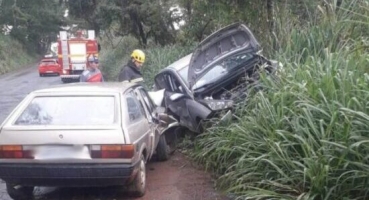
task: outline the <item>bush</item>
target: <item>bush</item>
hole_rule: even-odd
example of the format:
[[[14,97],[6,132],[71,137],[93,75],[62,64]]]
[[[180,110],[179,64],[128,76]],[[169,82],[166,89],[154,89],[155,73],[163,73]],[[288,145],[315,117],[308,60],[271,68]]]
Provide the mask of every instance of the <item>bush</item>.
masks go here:
[[[281,42],[279,51],[274,55],[285,65],[280,72],[278,82],[272,81],[267,77],[262,77],[266,90],[256,93],[248,100],[246,105],[240,107],[236,113],[238,121],[223,127],[213,127],[199,137],[193,154],[194,158],[219,175],[218,185],[242,199],[369,199],[369,189],[367,185],[369,179],[369,139],[368,135],[369,125],[369,78],[368,71],[369,59],[367,46],[368,42],[367,34],[369,29],[368,18],[369,5],[360,1],[353,1],[336,13],[332,6],[331,12],[322,11],[322,18],[302,29],[291,28],[291,32],[278,34]]]
[[[14,40],[9,36],[8,35],[4,35],[0,33],[0,74],[3,74],[20,68],[27,64],[28,64],[35,61],[34,57],[37,57],[34,55],[30,55],[24,47],[24,46],[19,43],[18,41]]]

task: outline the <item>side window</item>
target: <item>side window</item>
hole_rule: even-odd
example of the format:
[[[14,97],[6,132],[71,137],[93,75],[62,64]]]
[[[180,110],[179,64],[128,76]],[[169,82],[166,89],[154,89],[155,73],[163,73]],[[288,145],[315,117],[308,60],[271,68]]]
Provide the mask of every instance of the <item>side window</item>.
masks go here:
[[[130,121],[133,122],[138,120],[142,118],[143,114],[142,115],[142,110],[141,106],[138,101],[132,93],[131,91],[127,97],[126,96],[127,105],[127,109]]]
[[[168,73],[163,73],[156,77],[155,81],[158,86],[158,89],[165,89],[170,92],[180,93],[184,93],[184,91],[183,87],[177,78]]]
[[[153,112],[155,107],[152,101],[152,100],[144,89],[140,88],[139,90],[142,97],[143,97],[145,105],[151,114]]]
[[[172,90],[170,91],[178,93],[182,93],[184,92],[180,82],[179,82],[177,78],[172,76],[168,74],[168,79],[170,83]]]
[[[155,84],[158,90],[159,89],[167,89],[166,84],[166,82],[164,78],[164,74],[160,74],[156,76],[155,79]]]

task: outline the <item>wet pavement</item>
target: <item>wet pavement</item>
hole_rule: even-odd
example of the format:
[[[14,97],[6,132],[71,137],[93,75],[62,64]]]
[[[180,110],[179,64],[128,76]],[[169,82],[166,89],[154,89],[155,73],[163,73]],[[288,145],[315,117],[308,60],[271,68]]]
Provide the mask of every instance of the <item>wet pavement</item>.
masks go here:
[[[219,194],[213,187],[214,183],[209,174],[206,173],[195,166],[189,159],[179,152],[175,152],[168,161],[162,162],[158,162],[152,161],[147,164],[147,188],[145,196],[138,198],[133,198],[120,187],[97,188],[66,188],[44,187],[36,187],[34,191],[35,199],[42,200],[126,200],[130,199],[145,200],[223,200],[228,199],[224,196]],[[62,84],[60,77],[56,76],[50,77],[39,77],[36,64],[34,66],[11,73],[0,75],[0,122],[4,121],[6,117],[28,93],[34,90],[44,88],[53,85]],[[11,200],[6,191],[5,183],[0,179],[0,200]]]

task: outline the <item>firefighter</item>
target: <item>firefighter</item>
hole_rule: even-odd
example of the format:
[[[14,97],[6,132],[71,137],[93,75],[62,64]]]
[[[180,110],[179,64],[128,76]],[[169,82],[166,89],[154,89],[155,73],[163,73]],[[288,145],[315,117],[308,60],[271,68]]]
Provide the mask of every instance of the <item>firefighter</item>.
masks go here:
[[[138,49],[137,49],[133,51],[131,55],[131,60],[129,60],[127,64],[124,66],[122,68],[119,75],[119,79],[117,79],[121,82],[143,82],[143,78],[140,70],[142,66],[145,61],[145,55],[143,51]]]
[[[104,82],[104,80],[101,72],[98,68],[99,62],[98,58],[92,55],[91,54],[88,58],[88,60],[87,69],[81,74],[80,78],[80,82]]]

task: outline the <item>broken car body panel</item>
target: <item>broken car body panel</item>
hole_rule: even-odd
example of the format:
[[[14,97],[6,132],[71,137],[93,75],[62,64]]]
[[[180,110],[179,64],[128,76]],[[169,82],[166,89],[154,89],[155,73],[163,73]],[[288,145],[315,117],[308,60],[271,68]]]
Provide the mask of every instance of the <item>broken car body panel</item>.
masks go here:
[[[189,54],[174,62],[164,69],[159,72],[155,77],[155,87],[160,90],[164,90],[164,100],[161,105],[167,108],[170,113],[178,120],[181,125],[195,132],[202,133],[201,121],[208,121],[213,118],[219,118],[221,122],[228,121],[232,116],[232,111],[235,105],[246,100],[248,96],[250,88],[257,86],[261,71],[271,75],[277,67],[275,63],[267,59],[260,54],[260,46],[251,32],[245,25],[237,23],[224,28],[211,35],[202,42],[193,54]]]
[[[197,81],[209,71],[215,67],[214,62],[222,58],[239,51],[256,52],[260,50],[260,46],[258,42],[255,38],[251,31],[244,24],[236,23],[223,28],[212,34],[202,41],[198,46],[192,55],[191,60],[189,65],[188,76],[188,82],[191,89]]]

